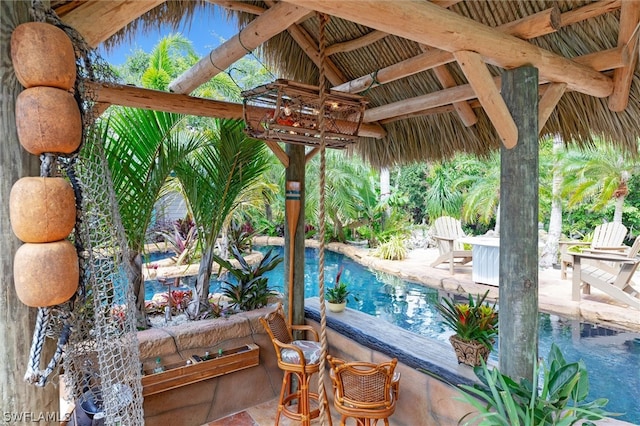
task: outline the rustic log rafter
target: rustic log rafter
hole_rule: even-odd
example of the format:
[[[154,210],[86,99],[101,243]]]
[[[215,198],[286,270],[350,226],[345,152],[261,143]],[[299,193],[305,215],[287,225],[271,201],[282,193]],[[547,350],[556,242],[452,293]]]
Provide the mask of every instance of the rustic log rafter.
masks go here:
[[[459,65],[477,96],[479,101],[495,128],[504,146],[509,149],[513,148],[518,142],[518,129],[498,88],[493,82],[493,78],[479,54],[468,51],[457,51],[454,55]]]
[[[305,155],[305,164],[307,163],[315,156],[320,152],[320,148],[318,147],[313,147],[312,149],[308,151]]]
[[[287,32],[319,69],[321,60],[320,58],[318,44],[302,26],[295,24],[288,27]],[[330,58],[325,58],[325,74],[330,83],[334,85],[340,84],[346,80],[344,75]],[[275,6],[275,2],[271,0],[265,0],[265,4],[271,7]]]
[[[546,86],[546,89],[540,99],[538,110],[538,131],[541,132],[551,114],[557,105],[563,94],[565,93],[567,85],[564,83],[553,83]]]
[[[465,126],[468,127],[475,125],[478,119],[477,116],[467,101],[453,102],[453,107],[456,112]],[[433,68],[432,70],[441,84],[443,89],[451,88],[457,85],[456,81],[446,65],[441,65]],[[423,45],[420,45],[422,52],[428,52],[429,48]]]
[[[610,109],[615,105],[614,96],[622,97],[625,107],[631,79],[627,76],[626,95],[624,89],[626,83],[620,83],[622,76],[631,70],[631,75],[637,61],[638,29],[634,35],[632,26],[633,22],[638,26],[638,2],[623,0],[603,0],[560,14],[560,27],[565,26],[620,9],[625,3],[625,12],[621,14],[621,30],[618,48],[574,58],[574,62],[589,66],[598,71],[625,68],[614,73],[616,80],[615,89],[610,96]],[[73,26],[89,39],[90,44],[96,45],[103,41],[116,31],[142,14],[161,3],[162,0],[111,2],[101,2],[90,0],[83,5],[62,14],[63,22]],[[401,78],[429,69],[440,67],[455,60],[452,53],[433,48],[430,52],[409,59],[377,72],[377,81],[381,84]],[[557,12],[553,8],[495,28],[530,39],[548,33],[557,25]],[[355,93],[371,86],[373,82],[372,76],[364,76],[351,82],[337,84],[344,81],[344,76],[332,74],[332,69],[338,71],[334,64],[329,69],[329,80],[335,85],[334,89]],[[294,23],[286,29],[315,63],[319,61],[316,43],[302,27]],[[211,2],[227,8],[263,15],[266,9],[231,0],[208,0]],[[436,106],[414,111],[405,111],[394,117],[407,117],[456,110],[453,104]],[[96,28],[95,21],[86,18],[97,14],[103,16],[108,15],[112,17],[108,30]],[[336,45],[335,50],[358,48],[368,44],[361,38]],[[430,3],[446,8],[456,3],[460,0],[434,0]],[[368,35],[370,42],[389,33],[381,30],[373,30],[375,35]],[[467,91],[462,89],[463,98],[472,102],[466,104],[476,108],[480,104],[472,99],[476,97],[467,98]],[[445,92],[437,98],[445,99],[451,98],[452,92]],[[384,116],[383,122],[397,121],[393,116]],[[442,71],[435,71],[444,87]],[[453,96],[453,103],[460,102],[459,96]],[[542,77],[539,83],[544,84],[550,80]],[[384,132],[379,130],[371,132],[378,136]],[[267,1],[267,5],[275,5],[275,2]],[[301,19],[308,15],[301,12]],[[569,84],[564,90],[572,90]],[[349,89],[345,91],[345,85],[350,85]],[[299,0],[288,0],[295,3]],[[370,114],[371,118],[377,114]]]
[[[187,95],[160,91],[119,84],[110,84],[98,82],[86,82],[87,88],[96,93],[96,102],[138,108],[207,117],[213,117],[227,119],[243,119],[243,104],[194,97]],[[386,135],[384,129],[378,124],[361,123],[358,135],[364,137],[381,138]],[[272,111],[268,108],[264,108],[264,114]]]
[[[232,64],[263,43],[284,30],[309,13],[307,9],[286,3],[279,3],[269,9],[252,21],[239,33],[227,41],[170,83],[169,87],[173,92],[185,94],[189,93],[213,77],[226,69]]]
[[[623,111],[628,105],[630,89],[639,54],[640,47],[640,2],[636,0],[632,1],[628,0],[623,0],[621,6],[619,31],[618,40],[618,46],[626,47],[630,55],[630,60],[627,66],[615,70],[613,75],[614,89],[609,98],[609,108],[613,111]]]
[[[532,15],[497,28],[502,30],[509,34],[526,34],[531,39],[548,33],[548,29],[557,26],[557,29],[587,19],[617,10],[620,6],[621,0],[604,0],[599,2],[582,7],[572,11],[561,13],[559,17],[560,21],[558,26],[557,18],[558,8],[552,8],[538,14]],[[453,55],[449,52],[431,48],[431,52],[413,57],[383,69],[378,70],[374,78],[373,74],[366,75],[332,88],[334,89],[351,93],[358,93],[370,87],[390,82],[454,61]],[[534,26],[539,27],[537,31],[531,30]]]
[[[436,113],[453,111],[453,107],[445,108],[447,105],[462,101],[469,101],[476,98],[473,90],[469,84],[464,84],[424,95],[368,109],[365,112],[363,121],[367,123],[376,122],[383,124],[394,121],[400,118],[407,118]],[[603,71],[626,65],[628,56],[625,48],[616,48],[609,50],[574,58],[574,61],[593,68],[598,71]],[[500,89],[500,76],[492,78],[496,85]],[[541,80],[540,84],[548,84],[548,80]],[[480,106],[471,102],[472,108]]]
[[[164,2],[166,0],[149,0],[139,1],[133,0],[117,1],[106,1],[90,0],[60,16],[63,22],[77,30],[84,38],[90,47],[95,48],[114,34],[119,30],[145,13]]]
[[[328,56],[338,53],[347,52],[355,50],[366,46],[374,43],[388,36],[390,34],[380,31],[375,30],[365,35],[354,39],[339,43],[336,43],[327,47],[325,54]]]
[[[288,155],[276,141],[268,140],[264,141],[267,146],[274,154],[282,164],[285,168],[289,167],[290,160]]]
[[[238,11],[258,15],[262,14],[266,10],[260,6],[252,4],[247,2],[235,0],[207,0],[208,2],[219,6],[229,10]]]

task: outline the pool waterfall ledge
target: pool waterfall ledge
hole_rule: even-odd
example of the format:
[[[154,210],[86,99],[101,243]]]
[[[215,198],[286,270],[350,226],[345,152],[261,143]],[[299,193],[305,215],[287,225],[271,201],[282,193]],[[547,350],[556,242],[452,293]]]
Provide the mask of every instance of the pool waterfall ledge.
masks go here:
[[[183,363],[194,354],[212,353],[251,344],[259,345],[259,365],[250,367],[147,396],[144,401],[145,421],[146,426],[174,424],[199,426],[278,398],[283,374],[278,368],[275,354],[269,338],[258,319],[277,308],[271,305],[264,308],[223,318],[191,322],[175,326],[145,330],[138,333],[141,360],[145,370],[152,369],[157,356],[167,365]],[[416,335],[391,324],[351,309],[339,313],[327,312],[327,334],[330,354],[344,359],[379,362],[394,357],[399,359],[397,370],[401,372],[400,395],[396,411],[391,420],[392,426],[458,426],[459,419],[471,410],[470,406],[456,399],[460,394],[454,385],[474,382],[475,377],[471,368],[457,363],[453,350],[448,343]],[[319,302],[317,298],[305,299],[305,314],[307,323],[319,330]],[[623,422],[608,420],[598,425],[629,425]],[[331,385],[327,374],[324,384],[331,399]]]

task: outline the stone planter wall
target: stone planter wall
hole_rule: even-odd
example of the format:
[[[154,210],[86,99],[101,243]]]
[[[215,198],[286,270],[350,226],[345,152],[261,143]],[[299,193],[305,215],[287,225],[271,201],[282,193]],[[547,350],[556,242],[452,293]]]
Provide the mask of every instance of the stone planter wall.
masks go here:
[[[158,356],[165,365],[185,361],[194,354],[202,355],[206,350],[215,355],[219,348],[226,349],[252,343],[257,344],[260,348],[260,365],[250,368],[145,397],[144,404],[146,426],[177,424],[188,426],[198,426],[278,397],[282,378],[271,342],[258,319],[271,311],[272,307],[234,315],[230,317],[193,322],[170,327],[149,329],[138,333],[140,355],[144,369],[151,369]]]

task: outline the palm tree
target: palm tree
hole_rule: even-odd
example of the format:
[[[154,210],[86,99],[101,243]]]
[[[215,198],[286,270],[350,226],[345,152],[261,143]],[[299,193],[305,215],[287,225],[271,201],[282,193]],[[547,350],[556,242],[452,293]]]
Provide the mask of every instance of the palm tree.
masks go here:
[[[170,82],[182,71],[195,63],[198,59],[192,44],[190,40],[178,33],[162,37],[149,56],[149,63],[147,68],[143,73],[141,77],[141,81],[144,87],[166,91]]]
[[[207,143],[200,133],[185,131],[183,124],[186,117],[181,115],[140,109],[119,108],[111,111],[107,119],[100,122],[102,136],[104,140],[105,152],[109,166],[131,257],[130,262],[135,275],[133,281],[134,290],[138,312],[138,322],[141,327],[147,326],[144,310],[144,284],[141,272],[141,254],[144,248],[145,236],[153,215],[154,205],[168,176],[175,167]]]
[[[430,218],[436,218],[444,215],[456,217],[460,217],[463,203],[463,193],[455,187],[456,169],[457,162],[452,161],[439,164],[433,164],[430,168],[427,180],[428,186],[426,193],[426,212]]]
[[[558,258],[559,242],[562,231],[562,201],[561,197],[562,175],[560,164],[560,160],[564,146],[562,139],[557,134],[553,138],[552,155],[553,167],[545,167],[547,156],[541,155],[540,177],[543,178],[545,170],[551,169],[552,173],[551,180],[551,207],[549,221],[547,240],[540,256],[539,265],[545,269],[556,263]],[[540,185],[541,199],[547,185]]]
[[[500,175],[501,173],[500,162],[500,153],[496,151],[491,154],[489,158],[481,160],[474,157],[466,157],[461,166],[462,170],[466,171],[464,175],[457,179],[454,185],[455,188],[464,187],[468,188],[463,204],[463,209],[462,220],[472,223],[477,221],[488,225],[494,217],[496,221],[495,231],[499,234]]]
[[[615,207],[612,221],[622,223],[622,215],[625,198],[629,192],[627,184],[631,176],[640,173],[640,164],[637,159],[622,153],[610,144],[606,143],[599,144],[582,148],[568,150],[561,161],[563,177],[563,196],[568,197],[568,207],[573,207],[585,201],[593,202],[593,210],[601,211],[613,202]]]
[[[198,317],[202,309],[208,309],[208,293],[213,264],[213,257],[217,239],[226,224],[230,221],[231,215],[238,205],[240,196],[244,190],[259,178],[268,164],[264,143],[248,137],[242,131],[243,125],[241,121],[225,120],[214,120],[211,129],[205,132],[211,143],[202,149],[195,152],[175,167],[175,172],[192,210],[200,238],[202,253],[196,284],[196,293],[199,303],[191,316]]]

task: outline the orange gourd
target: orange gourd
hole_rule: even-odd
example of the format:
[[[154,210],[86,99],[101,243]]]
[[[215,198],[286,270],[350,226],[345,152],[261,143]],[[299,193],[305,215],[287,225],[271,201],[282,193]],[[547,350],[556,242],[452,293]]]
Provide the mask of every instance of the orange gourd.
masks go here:
[[[79,281],[79,264],[76,249],[68,240],[37,244],[27,243],[17,249],[14,260],[14,280],[17,296],[25,305],[33,307],[44,307],[60,304],[71,298],[76,291]]]
[[[55,87],[66,90],[73,88],[76,78],[76,61],[73,44],[64,31],[53,25],[40,22],[29,22],[18,25],[13,32],[11,38],[11,56],[16,76],[19,82],[26,88],[41,86]]]
[[[54,153],[70,154],[77,150],[82,140],[82,122],[79,107],[72,95],[64,90],[48,87],[34,87],[25,90],[19,94],[16,103],[16,122],[18,137],[21,144],[30,154],[39,155],[45,152]]]
[[[76,217],[75,197],[73,189],[65,179],[57,177],[25,177],[18,180],[12,187],[9,200],[10,221],[13,231],[18,238],[24,242],[33,243],[55,242],[66,238],[72,231],[75,225]]]

